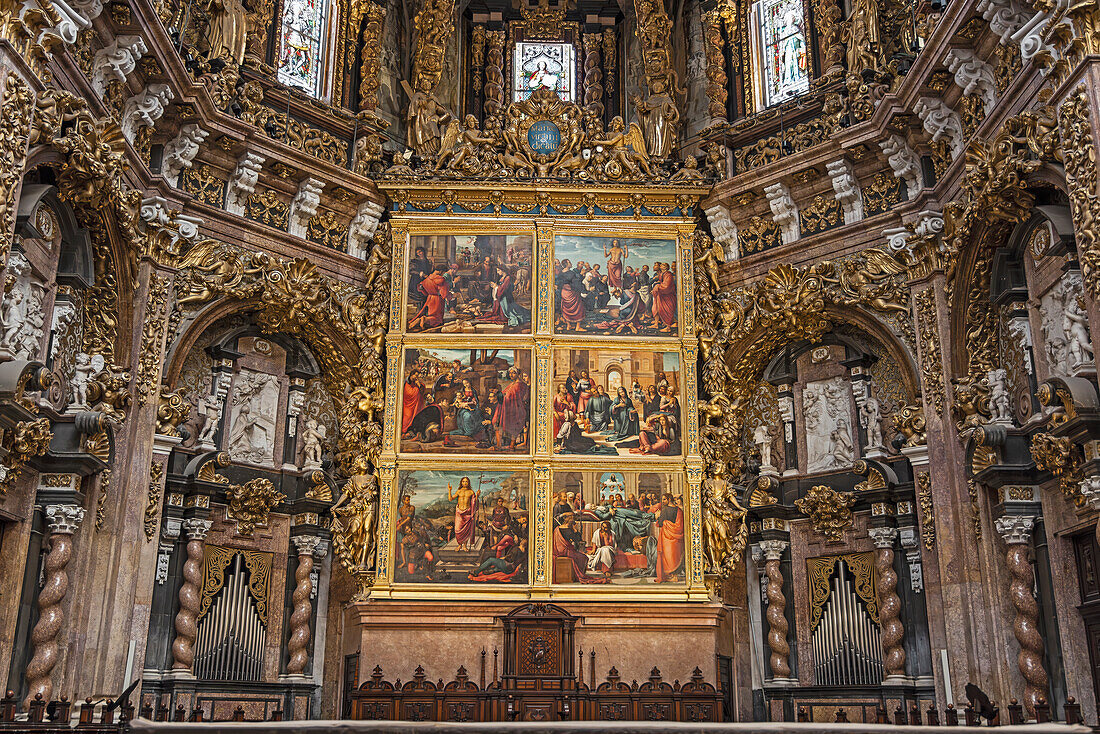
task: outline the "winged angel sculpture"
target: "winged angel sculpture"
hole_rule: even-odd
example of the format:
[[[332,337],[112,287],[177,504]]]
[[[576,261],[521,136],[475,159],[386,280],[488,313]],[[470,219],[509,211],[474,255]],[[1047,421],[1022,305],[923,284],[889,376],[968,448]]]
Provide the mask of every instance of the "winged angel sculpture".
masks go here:
[[[501,178],[554,178],[566,180],[614,181],[634,179],[669,179],[669,173],[658,165],[650,153],[643,130],[637,123],[626,124],[621,116],[615,116],[604,130],[601,120],[575,104],[564,102],[550,89],[538,89],[526,100],[513,103],[499,116],[488,116],[482,129],[473,115],[469,115],[461,122],[435,109],[425,130],[439,145],[419,140],[413,147],[430,168],[446,176],[473,176]],[[527,130],[538,121],[550,122],[559,130],[560,142],[551,152],[536,151],[527,144]],[[399,164],[386,172],[390,175],[409,175],[409,170]]]

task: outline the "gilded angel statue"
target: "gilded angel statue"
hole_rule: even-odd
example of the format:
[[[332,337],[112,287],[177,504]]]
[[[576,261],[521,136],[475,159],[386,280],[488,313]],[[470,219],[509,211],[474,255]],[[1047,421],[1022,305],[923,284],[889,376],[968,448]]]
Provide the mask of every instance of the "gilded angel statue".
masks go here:
[[[747,512],[738,502],[732,491],[732,485],[722,478],[712,477],[705,481],[703,489],[703,536],[706,555],[708,572],[725,577],[736,567],[745,548],[748,528],[745,519]]]

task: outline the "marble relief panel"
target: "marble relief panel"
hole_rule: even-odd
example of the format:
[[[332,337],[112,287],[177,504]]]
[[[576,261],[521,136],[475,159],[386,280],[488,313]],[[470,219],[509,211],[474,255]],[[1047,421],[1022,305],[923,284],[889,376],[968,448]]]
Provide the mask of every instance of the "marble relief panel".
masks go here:
[[[231,422],[228,436],[227,449],[234,460],[269,466],[275,465],[274,452],[277,438],[280,389],[278,378],[272,375],[242,368],[235,379],[231,401]]]
[[[852,391],[850,383],[839,376],[830,379],[807,382],[802,392],[803,423],[806,443],[807,468],[809,472],[831,471],[850,467],[856,456],[855,440],[851,418]]]

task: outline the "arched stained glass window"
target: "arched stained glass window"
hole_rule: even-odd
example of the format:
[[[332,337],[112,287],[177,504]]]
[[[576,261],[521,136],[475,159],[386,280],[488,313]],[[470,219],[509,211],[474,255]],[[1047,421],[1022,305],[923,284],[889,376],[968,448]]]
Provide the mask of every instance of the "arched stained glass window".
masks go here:
[[[537,89],[543,87],[554,90],[563,101],[574,102],[574,47],[568,43],[542,43],[520,42],[515,44],[513,63],[513,77],[514,101],[520,101],[528,98]]]
[[[809,89],[810,75],[808,50],[805,29],[804,9],[802,0],[759,0],[752,7],[753,44],[756,51],[757,72],[755,76],[756,95],[760,107],[768,107],[805,92]]]
[[[315,97],[323,96],[325,76],[325,41],[327,31],[329,0],[285,0],[281,27],[278,63],[278,81],[283,84],[300,89]]]

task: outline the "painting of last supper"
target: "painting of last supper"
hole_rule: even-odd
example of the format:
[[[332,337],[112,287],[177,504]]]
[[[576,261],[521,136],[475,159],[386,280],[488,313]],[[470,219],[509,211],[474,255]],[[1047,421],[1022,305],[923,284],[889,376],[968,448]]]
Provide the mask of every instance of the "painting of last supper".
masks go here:
[[[678,332],[678,277],[676,259],[677,246],[675,240],[632,237],[604,237],[555,235],[553,277],[556,332],[597,335],[636,336],[676,336]]]
[[[531,333],[532,236],[528,235],[423,235],[410,237],[407,283],[406,330],[417,333],[491,334],[496,333],[520,334]]]

